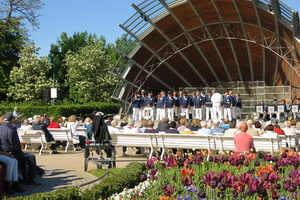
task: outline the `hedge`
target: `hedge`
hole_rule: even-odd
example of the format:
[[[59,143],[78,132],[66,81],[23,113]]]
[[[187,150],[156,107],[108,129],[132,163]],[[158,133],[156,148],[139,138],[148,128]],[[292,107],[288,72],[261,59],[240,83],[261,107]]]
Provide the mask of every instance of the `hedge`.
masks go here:
[[[100,111],[104,113],[108,113],[113,114],[118,113],[121,105],[118,103],[106,103],[92,102],[94,103],[78,104],[63,105],[47,106],[31,106],[33,105],[23,106],[24,105],[18,106],[20,112],[24,111],[24,117],[33,117],[34,115],[38,115],[47,114],[50,116],[63,116],[68,117],[71,115],[82,116],[86,116],[90,115],[93,111]],[[13,112],[14,106],[11,105],[7,106],[0,105],[0,113],[4,114],[6,112]]]
[[[66,189],[63,189],[52,192],[39,193],[28,196],[14,198],[14,200],[54,200],[52,199],[61,200],[85,200],[98,199],[103,200],[113,195],[113,194],[122,192],[124,188],[133,188],[141,182],[139,176],[146,171],[145,163],[141,163],[133,162],[126,166],[126,167],[123,171],[116,175],[110,174],[108,178],[102,179],[99,184],[96,185],[89,190],[82,192],[81,193],[80,188],[75,188],[71,187]]]

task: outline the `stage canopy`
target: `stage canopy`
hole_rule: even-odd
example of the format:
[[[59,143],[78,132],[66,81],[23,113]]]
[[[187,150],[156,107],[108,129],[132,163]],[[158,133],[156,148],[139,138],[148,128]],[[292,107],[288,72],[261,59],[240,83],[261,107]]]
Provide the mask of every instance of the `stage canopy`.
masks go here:
[[[122,56],[111,73],[120,79],[112,97],[120,101],[128,102],[134,92],[142,89],[157,92],[161,90],[177,90],[181,87],[197,87],[201,88],[212,87],[212,83],[262,81],[268,86],[291,86],[291,100],[293,101],[300,96],[300,54],[300,26],[298,13],[281,1],[277,0],[156,0],[146,0],[139,5],[131,4],[136,11],[134,15],[124,23],[119,25],[126,33],[118,43],[116,49]]]

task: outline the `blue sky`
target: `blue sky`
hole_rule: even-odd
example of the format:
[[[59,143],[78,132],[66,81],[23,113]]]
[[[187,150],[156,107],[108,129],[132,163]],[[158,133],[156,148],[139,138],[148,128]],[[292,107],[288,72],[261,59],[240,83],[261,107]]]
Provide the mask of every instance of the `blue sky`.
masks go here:
[[[39,20],[40,24],[39,29],[35,30],[30,29],[30,38],[35,42],[36,46],[41,48],[39,52],[40,56],[47,56],[49,53],[51,43],[56,43],[62,32],[67,32],[69,36],[73,35],[76,32],[82,32],[86,31],[90,33],[94,33],[98,36],[105,36],[107,43],[114,43],[117,38],[122,36],[125,32],[117,25],[123,23],[136,12],[132,7],[130,3],[139,4],[144,0],[46,0],[42,0],[45,4],[39,12],[40,16]],[[285,3],[295,10],[300,12],[300,0],[282,0]]]

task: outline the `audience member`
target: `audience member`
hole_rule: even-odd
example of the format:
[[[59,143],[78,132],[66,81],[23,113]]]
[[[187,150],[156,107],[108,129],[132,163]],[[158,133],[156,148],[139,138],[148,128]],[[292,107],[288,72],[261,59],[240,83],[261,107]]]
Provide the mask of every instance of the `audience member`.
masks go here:
[[[259,136],[259,132],[253,128],[253,121],[251,120],[247,120],[246,125],[247,123],[248,129],[246,132],[248,134],[252,136]]]
[[[270,124],[266,126],[265,131],[261,136],[269,138],[276,138],[278,137],[278,133],[274,132],[274,126],[271,124]]]
[[[12,113],[7,113],[2,116],[1,122],[2,121],[0,128],[0,138],[2,149],[3,152],[10,153],[14,156],[14,158],[18,160],[23,178],[24,183],[26,183],[29,185],[36,185],[39,183],[36,183],[34,179],[35,179],[37,173],[37,169],[35,155],[29,153],[25,153],[21,150],[17,130],[11,126],[13,118],[13,117]]]
[[[170,124],[170,128],[166,130],[166,133],[171,133],[178,134],[179,132],[176,128],[176,122],[175,121],[171,121]]]
[[[201,123],[200,125],[201,122],[200,119],[193,119],[192,122],[192,126],[191,124],[190,130],[196,132],[194,131],[198,131],[201,127]]]
[[[158,124],[158,132],[164,132],[168,129],[169,129],[170,126],[168,122],[169,122],[169,118],[168,117],[164,117],[162,122]]]
[[[283,128],[283,132],[284,131],[286,135],[291,135],[296,136],[296,134],[297,134],[295,129],[293,128],[291,128],[291,122],[289,121],[285,121],[284,124],[285,128]]]
[[[225,128],[226,130],[229,129],[229,124],[230,122],[228,118],[224,118],[224,120],[223,122],[220,126],[221,128]]]
[[[67,129],[70,130],[72,139],[73,139],[73,144],[75,145],[76,149],[76,150],[80,150],[80,148],[85,148],[85,142],[86,138],[84,136],[80,135],[78,135],[77,130],[79,126],[79,124],[76,120],[76,116],[74,115],[72,115],[68,118]]]
[[[61,128],[59,124],[55,122],[56,120],[57,119],[53,116],[52,115],[49,119],[50,124],[49,125],[47,128]]]
[[[231,136],[235,135],[239,132],[237,128],[236,127],[236,123],[233,121],[232,120],[229,124],[229,129],[228,129],[224,132],[224,136]]]
[[[194,132],[190,130],[190,123],[188,122],[186,122],[185,126],[186,128],[180,133],[183,134],[194,134]]]
[[[200,135],[213,135],[213,133],[211,129],[207,127],[208,123],[205,121],[201,121],[201,129],[200,129],[196,132],[195,133],[195,134]]]
[[[120,131],[121,130],[117,128],[118,122],[117,120],[112,120],[111,122],[111,126],[108,126],[108,129],[111,135],[115,133],[119,133]]]
[[[185,128],[186,120],[185,118],[181,118],[179,122],[180,124],[180,126],[176,129],[180,132],[182,132],[186,127]]]
[[[90,123],[91,125],[92,119],[89,117],[88,117],[84,120],[84,124],[83,124],[86,129]]]
[[[278,120],[274,118],[272,118],[271,123],[274,127],[274,132],[275,132],[279,135],[285,135],[284,131],[282,130],[278,124]]]
[[[54,140],[53,136],[52,135],[47,128],[47,125],[45,123],[41,123],[40,121],[40,117],[38,116],[37,115],[34,119],[34,121],[32,125],[32,128],[35,130],[42,130],[44,132],[45,136],[47,142],[53,142]],[[55,143],[50,145],[51,153],[52,154],[57,154],[60,152],[57,152]]]
[[[158,130],[156,129],[154,129],[154,121],[150,120],[148,122],[148,129],[146,129],[144,133],[158,133]]]
[[[211,130],[213,134],[216,133],[220,133],[224,134],[226,130],[225,128],[220,127],[220,122],[217,120],[216,120],[212,123],[214,124],[214,128],[211,129]]]
[[[254,129],[258,131],[259,133],[260,136],[262,134],[264,130],[262,128],[262,123],[261,125],[260,121],[256,121],[255,123],[254,121]]]
[[[253,152],[255,148],[254,145],[252,136],[246,133],[248,128],[248,126],[246,123],[242,123],[239,128],[241,132],[237,133],[239,134],[234,135],[234,139],[235,149],[234,151],[235,155],[242,154],[246,152],[251,152],[251,149]]]
[[[144,133],[147,128],[148,130],[148,120],[144,119],[142,119],[141,122],[141,127],[139,128],[142,133]]]

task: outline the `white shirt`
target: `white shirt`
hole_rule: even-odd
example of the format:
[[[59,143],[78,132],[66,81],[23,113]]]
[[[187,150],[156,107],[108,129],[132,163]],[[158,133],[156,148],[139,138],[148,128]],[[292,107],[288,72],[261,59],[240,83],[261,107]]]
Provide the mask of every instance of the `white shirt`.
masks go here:
[[[294,128],[285,127],[284,129],[283,127],[283,131],[284,131],[286,135],[294,135],[295,137],[296,133],[296,132]]]
[[[272,138],[277,138],[278,136],[278,134],[276,132],[272,131],[268,131],[264,132],[261,136],[263,137]]]
[[[221,103],[223,99],[223,96],[219,93],[214,93],[211,98],[211,102],[214,103]]]

